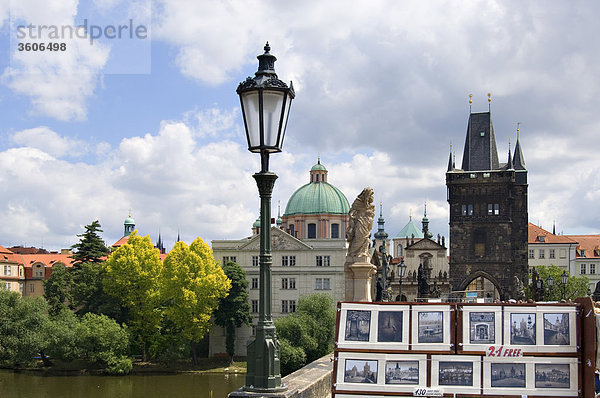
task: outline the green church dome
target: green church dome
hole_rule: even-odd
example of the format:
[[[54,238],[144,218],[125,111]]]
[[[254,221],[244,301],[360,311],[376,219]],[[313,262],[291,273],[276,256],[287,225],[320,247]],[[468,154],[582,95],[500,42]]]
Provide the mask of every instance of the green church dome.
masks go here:
[[[130,217],[132,216],[128,216],[124,221],[124,225],[135,225],[135,222],[133,218]]]
[[[403,239],[407,237],[411,239],[414,235],[414,238],[418,239],[422,239],[424,236],[423,232],[416,227],[412,222],[412,217],[407,224],[405,226],[397,235],[394,239],[397,239],[401,238]]]
[[[349,204],[347,199],[343,193],[337,188],[326,182],[312,182],[301,187],[295,191],[288,201],[284,215],[288,216],[300,214],[348,214],[349,210]]]
[[[306,214],[348,214],[350,207],[346,196],[337,188],[327,182],[327,170],[319,161],[311,168],[310,175],[310,182],[296,190],[289,200],[285,210],[284,216],[288,216]]]

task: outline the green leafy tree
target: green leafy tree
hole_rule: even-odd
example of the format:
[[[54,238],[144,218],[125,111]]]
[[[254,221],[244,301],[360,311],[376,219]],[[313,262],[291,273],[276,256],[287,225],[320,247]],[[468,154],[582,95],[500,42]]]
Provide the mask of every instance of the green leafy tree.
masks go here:
[[[300,314],[305,314],[314,320],[315,324],[314,336],[317,341],[317,348],[313,356],[306,359],[311,362],[333,351],[335,333],[336,317],[336,310],[334,301],[331,295],[324,293],[317,293],[301,297],[298,303],[297,312]]]
[[[49,321],[47,304],[43,297],[23,298],[17,293],[0,289],[0,363],[12,367],[21,367],[31,365],[34,357],[41,353],[44,359],[43,351],[46,346],[45,331]]]
[[[71,271],[73,281],[71,291],[73,307],[78,315],[82,316],[87,313],[105,314],[120,323],[128,322],[126,311],[120,304],[119,299],[109,295],[104,290],[103,281],[105,270],[103,263],[86,262],[81,264],[75,269]]]
[[[222,266],[224,273],[231,282],[231,289],[228,295],[220,300],[218,308],[214,313],[215,323],[226,329],[226,349],[229,356],[230,364],[233,363],[233,358],[235,351],[235,339],[236,329],[244,325],[251,325],[252,319],[250,312],[250,306],[248,300],[248,283],[245,272],[239,265],[234,262],[228,262]]]
[[[563,292],[565,300],[573,299],[580,297],[584,297],[588,296],[589,279],[585,276],[569,276],[566,286],[564,288],[561,280],[564,269],[555,265],[545,266],[535,266],[538,273],[539,277],[544,283],[544,290],[545,300],[550,301],[558,301],[563,299]],[[553,286],[550,288],[547,283],[550,276],[552,276],[553,282]]]
[[[191,342],[194,365],[197,364],[196,344],[208,333],[210,326],[210,318],[213,312],[217,308],[220,299],[226,296],[231,287],[231,283],[215,259],[211,249],[201,238],[197,238],[190,246],[181,241],[176,243],[165,259],[164,264],[164,277],[162,283],[162,293],[166,315],[181,331],[184,337]]]
[[[157,342],[159,335],[159,329],[163,312],[160,306],[160,282],[163,275],[163,264],[160,258],[158,249],[154,248],[148,236],[141,238],[135,230],[130,236],[127,243],[113,252],[104,264],[103,283],[104,292],[117,299],[127,311],[128,315],[130,332],[134,340],[141,348],[143,359],[147,360],[148,354]]]
[[[283,376],[287,375],[302,367],[306,362],[306,354],[302,347],[293,346],[288,340],[284,338],[280,338],[280,360],[281,372]]]
[[[108,373],[115,374],[125,374],[130,372],[132,367],[131,359],[126,356],[129,344],[129,336],[127,330],[112,319],[104,315],[86,313],[81,319],[75,330],[77,345],[80,354],[80,358],[88,362],[101,368],[106,369]]]
[[[103,232],[100,224],[97,219],[90,224],[85,226],[85,231],[83,234],[77,235],[80,239],[79,243],[73,245],[72,248],[74,251],[72,257],[75,261],[73,265],[77,266],[81,263],[89,262],[96,263],[102,262],[104,257],[106,257],[110,252],[103,241],[98,234],[98,232]]]
[[[67,362],[75,360],[80,357],[80,351],[77,346],[76,335],[76,329],[79,323],[77,316],[70,309],[63,309],[58,314],[54,315],[46,325],[44,332],[46,343],[46,348],[45,353],[52,358]]]
[[[280,318],[275,321],[277,333],[281,340],[290,345],[293,350],[287,348],[281,349],[281,357],[282,369],[286,369],[288,374],[332,351],[335,331],[336,309],[332,298],[329,294],[319,293],[300,298],[296,313]],[[304,362],[298,359],[304,357]],[[301,355],[300,350],[305,354]]]
[[[67,309],[72,302],[72,296],[71,292],[73,280],[72,276],[66,266],[62,264],[57,264],[52,267],[52,273],[48,280],[44,280],[44,296],[49,305],[49,311],[51,315],[57,315],[62,309]]]

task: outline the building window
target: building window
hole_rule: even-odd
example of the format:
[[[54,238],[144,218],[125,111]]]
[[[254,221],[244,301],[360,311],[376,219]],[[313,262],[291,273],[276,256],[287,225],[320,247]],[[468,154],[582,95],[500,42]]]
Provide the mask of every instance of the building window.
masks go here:
[[[258,289],[259,285],[259,278],[255,277],[254,276],[251,280],[251,289]]]
[[[5,290],[9,291],[11,290],[11,286],[9,285],[12,285],[8,282],[5,282],[3,285]]]
[[[259,304],[258,300],[252,300],[251,303],[251,312],[253,313],[257,313],[259,309]]]
[[[4,265],[4,275],[7,276],[11,276],[11,267],[12,269],[11,265]]]
[[[481,257],[485,256],[486,250],[486,231],[484,230],[475,230],[474,233],[474,252],[475,256]]]
[[[555,249],[549,249],[549,258],[551,259],[555,259]]]
[[[24,285],[21,281],[21,283],[19,283],[19,289],[20,293],[23,293],[23,289]]]
[[[490,177],[490,173],[488,171],[487,173],[483,173],[483,177],[485,178],[489,178]]]
[[[289,233],[290,235],[295,237],[295,229],[293,224],[289,226]]]
[[[296,311],[296,301],[294,300],[282,300],[282,313],[292,313]]]
[[[223,259],[223,265],[227,264],[229,262],[233,262],[235,263],[237,261],[236,256],[224,256]]]
[[[41,265],[37,263],[34,275],[36,277],[42,277],[43,275],[43,270]]]
[[[316,266],[321,266],[326,267],[330,266],[330,256],[316,256]]]
[[[281,289],[296,289],[296,283],[295,278],[282,278],[281,283]]]
[[[580,267],[580,274],[584,275],[585,273],[586,275],[586,264],[581,264]]]
[[[331,237],[332,239],[336,239],[339,238],[339,224],[335,223],[333,224],[331,224]]]
[[[330,279],[328,278],[316,278],[315,290],[330,290]]]
[[[494,204],[494,215],[499,215],[499,204]]]
[[[585,251],[586,250],[582,249],[580,251],[580,256],[582,257],[586,257]]]
[[[461,207],[461,215],[466,216],[467,214],[467,205],[463,204]]]
[[[566,258],[566,249],[560,249],[560,258]]]
[[[259,266],[259,256],[252,256],[252,266],[257,267]]]
[[[533,259],[535,258],[534,254],[534,250],[533,249],[529,249],[528,252],[528,257],[529,259]]]
[[[398,244],[396,251],[396,257],[399,257],[403,255],[402,252],[403,254],[403,248],[401,244]]]
[[[296,257],[295,255],[291,255],[289,256],[282,256],[282,266],[295,266],[296,264]]]
[[[30,286],[29,290],[31,294],[32,293],[34,292],[34,285],[33,283],[28,286]]]
[[[545,251],[544,249],[540,249],[539,252],[538,258],[541,259],[545,259]]]
[[[596,264],[592,264],[594,263],[590,264],[589,273],[590,274],[596,274]]]
[[[19,276],[22,277],[23,275],[23,268],[19,267]]]
[[[472,216],[473,214],[473,206],[472,204],[468,204],[467,209],[467,214],[468,216]]]
[[[545,243],[545,236],[539,236],[538,238],[539,242],[544,243]]]
[[[488,204],[488,213],[486,214],[490,215],[493,215],[493,204]]]
[[[307,238],[310,239],[316,239],[316,224],[312,223],[309,223],[308,226],[308,234]]]

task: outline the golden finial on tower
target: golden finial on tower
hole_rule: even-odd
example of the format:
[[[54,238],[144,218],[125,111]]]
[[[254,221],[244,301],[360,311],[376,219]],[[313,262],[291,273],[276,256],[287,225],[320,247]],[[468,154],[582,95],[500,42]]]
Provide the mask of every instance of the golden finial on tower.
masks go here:
[[[517,125],[517,131],[516,129],[517,137],[517,141],[519,138],[520,126],[520,122],[518,122]]]
[[[488,98],[488,110],[492,109],[491,108],[491,93],[488,92],[487,94]]]
[[[469,107],[471,113],[472,107],[472,94],[470,94],[468,95],[469,99]]]
[[[412,219],[412,209],[413,208],[409,209],[409,221],[413,220]]]

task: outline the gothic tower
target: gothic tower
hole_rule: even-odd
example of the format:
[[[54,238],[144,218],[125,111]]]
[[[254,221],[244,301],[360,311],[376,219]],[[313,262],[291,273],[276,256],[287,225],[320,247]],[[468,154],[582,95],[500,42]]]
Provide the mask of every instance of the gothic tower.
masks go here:
[[[528,280],[527,253],[528,229],[528,195],[527,172],[518,136],[513,158],[509,150],[507,163],[500,163],[498,159],[494,130],[490,111],[478,113],[470,113],[463,156],[462,169],[457,169],[453,161],[449,161],[446,175],[447,197],[450,206],[450,255],[449,268],[452,291],[463,291],[475,280],[482,278],[492,283],[502,299],[518,298],[519,294],[518,281],[526,285]]]

